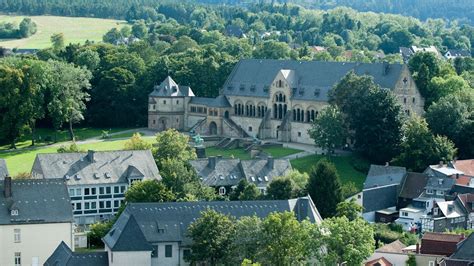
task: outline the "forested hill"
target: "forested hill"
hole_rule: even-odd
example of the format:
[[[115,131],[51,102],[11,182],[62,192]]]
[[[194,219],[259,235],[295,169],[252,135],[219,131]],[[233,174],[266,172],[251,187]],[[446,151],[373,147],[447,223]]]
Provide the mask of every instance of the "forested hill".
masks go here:
[[[399,14],[407,16],[412,16],[424,20],[431,18],[443,18],[453,20],[457,20],[469,23],[474,24],[474,0],[261,0],[258,2],[273,3],[289,3],[301,5],[307,8],[320,9],[326,10],[342,6],[350,7],[359,11],[368,11],[388,13]],[[242,5],[251,4],[257,2],[256,0],[197,0],[197,2],[215,4],[225,4]]]
[[[399,14],[407,16],[412,16],[424,20],[431,18],[444,18],[452,20],[458,20],[465,23],[474,24],[474,0],[180,0],[179,3],[189,2],[211,4],[240,5],[249,5],[261,3],[291,3],[301,5],[308,8],[319,9],[330,9],[341,6],[345,6],[350,7],[359,11],[369,11]],[[0,12],[10,12],[34,15],[41,15],[46,14],[68,16],[80,16],[125,19],[131,6],[150,7],[155,8],[161,4],[166,3],[177,3],[177,1],[165,0],[20,0],[0,0]]]

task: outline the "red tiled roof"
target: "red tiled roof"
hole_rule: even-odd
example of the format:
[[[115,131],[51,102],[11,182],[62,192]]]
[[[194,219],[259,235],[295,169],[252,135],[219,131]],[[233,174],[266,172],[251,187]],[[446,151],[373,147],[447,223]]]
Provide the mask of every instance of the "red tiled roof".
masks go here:
[[[463,237],[460,235],[455,234],[437,233],[431,232],[427,232],[423,235],[422,240],[428,240],[446,242],[452,242],[457,243],[462,240]]]
[[[457,176],[456,175],[452,175],[451,178],[455,179],[457,185],[469,186],[471,179],[471,177],[465,175],[461,175]]]
[[[389,262],[386,258],[382,257],[366,262],[365,265],[366,266],[372,266],[377,264],[384,266],[393,266],[393,264]]]
[[[459,195],[458,194],[459,198],[467,209],[472,212],[474,209],[471,209],[470,204],[467,204],[474,202],[474,194],[470,193],[471,194],[463,194]]]
[[[453,163],[456,169],[457,169],[461,171],[465,174],[469,176],[474,176],[474,159],[470,159],[468,160],[458,160],[454,162]]]

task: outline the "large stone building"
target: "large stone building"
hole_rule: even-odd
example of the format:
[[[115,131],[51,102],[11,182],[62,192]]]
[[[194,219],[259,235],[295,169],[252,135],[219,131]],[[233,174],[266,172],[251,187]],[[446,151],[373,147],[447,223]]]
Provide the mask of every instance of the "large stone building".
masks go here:
[[[313,143],[307,131],[311,128],[311,123],[322,109],[328,105],[328,91],[349,72],[353,71],[360,76],[366,74],[373,77],[375,82],[383,88],[391,90],[406,113],[423,113],[424,102],[406,65],[381,63],[355,63],[279,60],[266,60],[249,59],[241,61],[236,65],[223,86],[218,97],[212,98],[196,97],[190,87],[179,85],[168,76],[149,96],[148,128],[161,131],[170,128],[186,131],[192,131],[205,135],[216,135],[234,137],[257,137],[261,139],[275,139],[286,142]]]

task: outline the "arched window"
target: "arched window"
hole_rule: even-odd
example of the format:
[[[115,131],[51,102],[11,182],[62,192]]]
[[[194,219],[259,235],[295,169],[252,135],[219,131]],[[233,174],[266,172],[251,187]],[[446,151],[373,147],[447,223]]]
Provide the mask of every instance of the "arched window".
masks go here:
[[[311,110],[311,121],[314,121],[315,119],[315,110]]]
[[[277,117],[277,104],[274,104],[273,109],[273,113],[274,115],[273,116],[275,120]]]
[[[309,109],[306,113],[306,122],[310,122],[311,118]]]
[[[282,119],[283,113],[283,109],[282,104],[279,104],[278,109],[279,112],[278,117],[280,119]]]
[[[301,113],[299,107],[297,110],[297,119],[295,120],[300,121],[301,119]]]
[[[279,99],[278,97],[280,103],[281,102],[283,101],[283,95],[281,94],[279,94]]]
[[[238,115],[238,109],[237,105],[234,105],[234,114],[237,115]]]
[[[283,102],[286,102],[286,95],[283,95]]]
[[[301,122],[304,122],[304,112],[305,114],[304,110],[301,110]]]
[[[293,109],[293,121],[296,121],[296,111],[297,110]]]

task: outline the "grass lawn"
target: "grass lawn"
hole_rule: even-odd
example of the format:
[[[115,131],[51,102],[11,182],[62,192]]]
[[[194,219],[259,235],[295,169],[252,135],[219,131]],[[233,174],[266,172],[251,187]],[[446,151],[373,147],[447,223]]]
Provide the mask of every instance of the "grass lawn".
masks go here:
[[[221,155],[225,158],[231,158],[229,157],[239,158],[245,160],[251,159],[250,153],[245,151],[243,148],[227,149],[222,149],[214,147],[207,147],[206,150],[206,156],[214,156]],[[275,158],[281,158],[285,156],[301,152],[301,150],[294,149],[290,148],[276,147],[269,147],[262,150],[271,155]]]
[[[102,131],[108,131],[111,133],[127,130],[127,128],[106,128],[94,128],[84,127],[80,128],[74,129],[75,136],[77,141],[91,138],[95,137],[99,137],[102,135]],[[43,146],[47,144],[53,144],[43,141],[48,138],[54,139],[54,130],[45,128],[39,128],[36,130],[37,146]],[[18,149],[29,147],[31,144],[31,134],[26,134],[19,139],[16,144]],[[57,142],[69,141],[69,133],[67,129],[56,132]],[[10,144],[0,143],[0,151],[5,150],[10,148]]]
[[[366,177],[366,173],[361,172],[355,169],[352,164],[353,156],[335,156],[330,159],[335,165],[342,183],[343,184],[351,181],[355,183],[356,187],[361,190]],[[328,157],[321,155],[313,155],[305,157],[291,160],[292,167],[300,171],[309,173],[319,160]]]
[[[39,49],[51,47],[50,38],[54,33],[63,33],[65,38],[65,45],[72,43],[83,43],[87,40],[97,42],[101,42],[104,34],[112,28],[117,27],[119,28],[127,22],[124,21],[108,19],[73,17],[49,16],[29,16],[37,25],[37,32],[29,38],[21,39],[0,40],[0,46],[8,48],[26,48]],[[16,22],[17,26],[25,16],[18,16],[0,15],[0,22]]]
[[[126,138],[130,138],[134,135],[132,134],[138,133],[142,136],[145,135],[141,132],[125,132],[127,133],[122,133],[110,136],[109,138],[112,139]]]
[[[0,153],[0,157],[6,160],[9,171],[12,176],[16,175],[23,172],[30,172],[35,159],[37,154],[44,153],[56,153],[59,147],[38,147],[34,149],[19,150]],[[96,142],[78,145],[80,149],[85,150],[105,151],[110,150],[122,150],[127,139],[121,140],[115,140],[111,139],[100,142]],[[155,141],[155,137],[142,137],[151,143]],[[69,143],[65,142],[64,145],[69,145]]]

